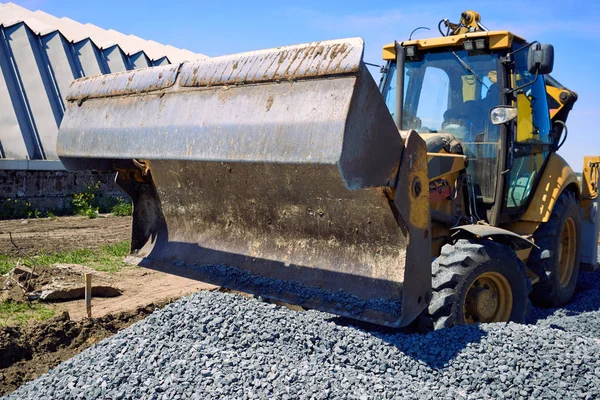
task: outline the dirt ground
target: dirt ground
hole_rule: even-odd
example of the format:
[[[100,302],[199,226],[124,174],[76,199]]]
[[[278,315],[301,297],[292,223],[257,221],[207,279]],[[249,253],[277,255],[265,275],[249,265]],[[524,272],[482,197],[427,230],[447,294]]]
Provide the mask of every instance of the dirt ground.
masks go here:
[[[163,301],[167,299],[176,299],[201,290],[215,290],[217,286],[189,279],[140,268],[122,270],[118,275],[117,287],[123,291],[122,296],[105,298],[93,298],[92,303],[92,317],[101,317],[118,312],[133,310],[151,303]],[[61,309],[68,311],[72,319],[79,320],[86,317],[86,312],[84,300],[76,300],[61,304]]]
[[[80,216],[64,217],[59,217],[53,220],[47,218],[20,220],[0,220],[0,255],[6,254],[14,256],[20,256],[19,251],[10,243],[9,231],[12,235],[13,239],[23,251],[30,255],[34,255],[43,252],[57,252],[85,248],[97,248],[103,245],[121,242],[129,239],[131,230],[131,217],[118,217],[107,215],[106,217],[92,219]]]
[[[60,363],[72,357],[88,347],[132,324],[142,319],[157,309],[166,305],[169,301],[164,301],[154,304],[149,304],[134,310],[108,315],[101,318],[86,319],[79,321],[72,320],[66,312],[62,313],[43,323],[22,327],[0,327],[0,392],[0,396],[10,393],[25,382],[35,379]]]
[[[96,297],[92,299],[92,319],[87,319],[84,299],[50,303],[56,311],[56,316],[48,321],[25,326],[0,328],[0,396],[12,391],[25,382],[35,378],[86,348],[143,318],[157,308],[186,295],[202,290],[216,290],[215,286],[205,283],[137,267],[125,267],[118,272],[110,274],[115,286],[123,292],[120,296],[104,298]],[[42,219],[0,221],[0,253],[19,257],[19,252],[10,242],[8,231],[20,248],[29,255],[87,248],[97,248],[103,245],[122,242],[130,238],[131,217],[109,217],[93,219],[82,217],[59,217],[54,220]]]

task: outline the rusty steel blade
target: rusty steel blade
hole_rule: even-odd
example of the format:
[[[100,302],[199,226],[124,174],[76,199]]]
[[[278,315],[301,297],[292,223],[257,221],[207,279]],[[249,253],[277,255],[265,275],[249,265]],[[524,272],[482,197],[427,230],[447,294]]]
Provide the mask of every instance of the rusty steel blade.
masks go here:
[[[58,152],[68,169],[115,167],[119,171],[118,182],[134,200],[132,247],[143,258],[143,265],[284,301],[388,326],[406,326],[425,306],[430,291],[429,236],[425,148],[415,134],[407,148],[362,60],[363,40],[347,39],[278,48],[120,74],[84,79],[73,84],[58,140]],[[414,181],[424,178],[422,186]]]

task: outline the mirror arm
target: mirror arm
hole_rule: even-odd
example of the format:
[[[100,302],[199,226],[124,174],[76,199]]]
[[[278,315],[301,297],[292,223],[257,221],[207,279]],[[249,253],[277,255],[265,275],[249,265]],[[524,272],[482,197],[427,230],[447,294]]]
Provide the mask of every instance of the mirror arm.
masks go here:
[[[538,45],[539,43],[539,41],[534,41],[532,42],[527,44],[517,49],[512,52],[508,53],[507,56],[511,56],[511,57],[515,54],[523,50],[528,48],[537,43]]]
[[[536,83],[538,79],[539,75],[539,70],[536,70],[536,72],[534,80],[516,88],[510,89],[508,89],[508,93],[511,94],[513,93],[521,90]]]
[[[527,44],[519,48],[514,51],[507,54],[505,58],[506,62],[508,63],[512,62],[514,54],[529,48],[535,44],[539,44],[539,41],[534,41],[532,42]],[[539,76],[539,68],[536,69],[536,74],[534,80],[519,87],[512,89],[507,89],[507,94],[511,94],[535,83],[536,83],[537,80]]]

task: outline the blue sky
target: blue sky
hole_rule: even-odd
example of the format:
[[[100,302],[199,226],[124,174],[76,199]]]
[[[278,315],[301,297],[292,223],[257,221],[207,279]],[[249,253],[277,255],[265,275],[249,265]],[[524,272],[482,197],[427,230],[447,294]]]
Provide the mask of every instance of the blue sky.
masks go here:
[[[437,36],[437,22],[444,17],[456,22],[463,10],[472,9],[481,13],[483,24],[490,29],[508,29],[530,41],[536,40],[555,45],[555,67],[552,75],[564,85],[578,93],[580,97],[568,119],[569,138],[559,153],[569,161],[576,171],[581,171],[584,154],[600,155],[600,133],[597,125],[600,117],[600,3],[592,0],[500,1],[414,1],[378,2],[347,0],[343,1],[317,1],[309,0],[297,3],[276,1],[220,1],[92,0],[12,0],[18,4],[32,10],[39,9],[59,17],[65,16],[83,23],[91,23],[106,29],[111,29],[212,56],[319,40],[358,36],[366,40],[365,61],[380,63],[382,45],[397,40],[405,40],[413,29],[419,26],[429,27],[432,31],[420,30],[413,37]]]

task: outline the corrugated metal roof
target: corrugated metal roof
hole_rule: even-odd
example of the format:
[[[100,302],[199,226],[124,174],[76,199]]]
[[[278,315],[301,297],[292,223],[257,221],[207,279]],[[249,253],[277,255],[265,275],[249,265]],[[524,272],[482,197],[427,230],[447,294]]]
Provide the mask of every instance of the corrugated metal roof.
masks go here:
[[[111,29],[105,30],[89,23],[83,24],[65,17],[59,18],[41,11],[31,11],[11,3],[0,4],[0,159],[33,160],[57,160],[56,149],[56,137],[64,110],[64,99],[73,80],[82,77],[206,58],[207,56],[146,40],[133,35],[126,35]]]
[[[7,27],[23,22],[40,37],[58,29],[68,41],[76,43],[88,38],[99,48],[103,49],[118,44],[126,55],[133,55],[143,50],[151,60],[167,57],[171,63],[175,63],[208,57],[206,55],[195,53],[185,49],[179,49],[169,45],[163,45],[151,40],[145,40],[134,35],[127,35],[116,31],[112,29],[106,30],[89,23],[83,24],[66,17],[58,18],[40,10],[30,11],[12,3],[0,3],[0,25]]]

